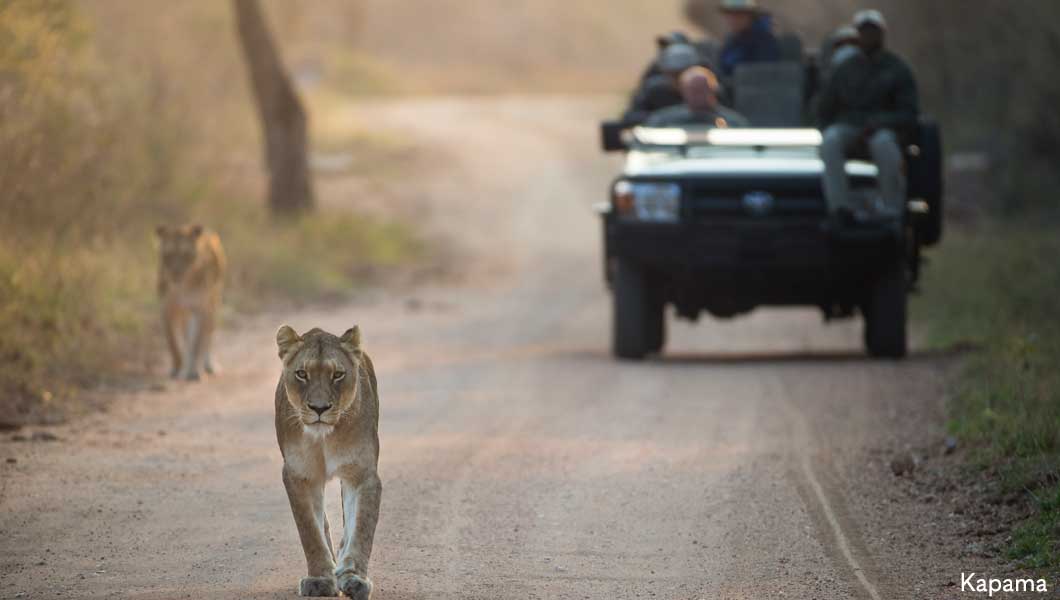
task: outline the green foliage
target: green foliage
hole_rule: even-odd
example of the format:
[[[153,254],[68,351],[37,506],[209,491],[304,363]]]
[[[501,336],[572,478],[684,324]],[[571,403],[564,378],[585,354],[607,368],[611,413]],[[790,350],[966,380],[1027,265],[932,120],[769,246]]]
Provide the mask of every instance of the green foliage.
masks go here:
[[[402,265],[421,255],[422,244],[410,229],[398,223],[379,221],[351,213],[322,213],[300,216],[289,222],[278,222],[268,219],[258,208],[240,210],[238,206],[231,218],[213,220],[222,224],[218,229],[226,246],[231,269],[232,301],[236,308],[255,308],[262,298],[307,302],[346,297],[374,281],[378,270]]]
[[[908,58],[918,74],[925,108],[942,121],[951,149],[989,154],[997,172],[991,180],[994,204],[1010,214],[1028,208],[1050,208],[1052,192],[1060,182],[1060,177],[1053,165],[1060,159],[1060,119],[1055,108],[1060,101],[1060,83],[1046,58],[1060,52],[1060,2],[1029,0],[975,3],[974,13],[963,19],[951,18],[968,10],[969,4],[963,0],[885,0],[878,6],[887,13],[893,26],[889,34],[896,48]]]
[[[988,224],[975,231],[954,234],[933,258],[924,295],[914,309],[924,321],[932,344],[947,346],[969,341],[977,348],[966,360],[962,377],[949,405],[950,429],[975,448],[975,461],[998,472],[1002,487],[1009,491],[1027,491],[1040,499],[1038,516],[1014,533],[1013,556],[1034,567],[1059,566],[1056,487],[1060,479],[1060,338],[1060,321],[1057,317],[1057,300],[1060,296],[1060,269],[1056,268],[1055,257],[1060,255],[1060,240],[1052,223],[1020,221]]]
[[[1056,568],[1060,563],[1060,485],[1055,485],[1049,489],[1043,491],[1035,496],[1037,514],[1014,531],[1013,542],[1008,554],[1010,558],[1017,560],[1027,568],[1036,569]]]

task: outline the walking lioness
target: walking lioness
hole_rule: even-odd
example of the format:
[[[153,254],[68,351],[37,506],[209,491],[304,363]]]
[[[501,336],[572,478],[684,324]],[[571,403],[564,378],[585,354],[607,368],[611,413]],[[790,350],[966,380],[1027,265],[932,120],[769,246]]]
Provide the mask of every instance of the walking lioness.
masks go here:
[[[226,266],[226,258],[218,235],[197,224],[179,227],[159,226],[156,230],[161,245],[158,290],[162,304],[163,327],[173,363],[171,376],[188,380],[198,380],[200,366],[210,375],[217,370],[210,356],[212,339],[217,323]]]
[[[355,326],[339,337],[316,328],[300,336],[286,324],[277,331],[277,342],[283,369],[276,391],[275,402],[277,440],[284,460],[283,479],[307,562],[308,576],[300,580],[299,593],[303,596],[334,596],[340,590],[352,599],[366,600],[370,597],[372,588],[367,572],[379,510],[382,488],[377,472],[379,448],[377,383],[371,360],[361,348],[359,328]],[[344,528],[336,557],[332,545],[329,525],[324,509],[324,486],[333,477],[340,478]]]

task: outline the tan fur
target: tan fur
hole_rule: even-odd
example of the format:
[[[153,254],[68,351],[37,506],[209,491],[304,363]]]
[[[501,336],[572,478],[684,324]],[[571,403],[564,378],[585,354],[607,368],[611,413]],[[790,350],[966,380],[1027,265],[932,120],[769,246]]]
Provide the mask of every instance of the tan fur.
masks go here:
[[[160,262],[158,289],[161,301],[163,326],[172,360],[172,376],[189,380],[198,380],[200,366],[208,373],[214,373],[217,369],[210,356],[211,346],[221,304],[222,288],[227,265],[225,254],[218,235],[197,225],[177,227],[159,226],[156,231],[160,241]]]
[[[371,359],[361,348],[359,328],[353,326],[340,338],[316,328],[300,336],[290,326],[282,326],[277,333],[277,342],[283,366],[275,397],[277,439],[284,460],[283,479],[307,563],[308,577],[301,579],[299,591],[302,596],[329,596],[341,591],[352,599],[368,600],[372,586],[367,574],[381,498],[382,488],[377,472],[379,448],[378,433],[379,406],[376,377]],[[335,476],[341,483],[344,528],[337,554],[333,549],[329,525],[324,509],[324,485]]]

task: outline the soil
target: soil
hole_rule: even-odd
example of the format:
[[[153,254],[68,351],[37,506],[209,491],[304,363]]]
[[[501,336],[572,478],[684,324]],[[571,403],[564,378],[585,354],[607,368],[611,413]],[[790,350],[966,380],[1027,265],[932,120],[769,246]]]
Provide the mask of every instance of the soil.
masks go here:
[[[453,248],[453,280],[367,291],[352,305],[282,311],[248,318],[218,342],[223,374],[197,385],[167,382],[112,398],[107,411],[56,426],[0,434],[0,598],[292,598],[305,565],[280,478],[281,459],[273,435],[273,389],[280,370],[273,335],[281,323],[340,332],[359,322],[380,378],[383,503],[371,568],[378,600],[424,598],[694,598],[909,599],[958,598],[962,571],[1001,576],[1010,569],[996,551],[1006,504],[988,504],[960,474],[961,450],[946,454],[942,404],[954,357],[915,349],[904,362],[867,360],[858,322],[823,323],[812,310],[761,310],[744,319],[689,324],[671,319],[667,354],[640,364],[617,362],[608,355],[609,298],[600,274],[600,226],[589,205],[603,197],[621,159],[599,154],[593,124],[614,108],[611,98],[507,97],[378,101],[350,107],[368,121],[445,150],[445,168],[426,168],[394,182],[387,192],[409,214],[420,214]],[[341,524],[337,489],[328,488],[330,521]]]

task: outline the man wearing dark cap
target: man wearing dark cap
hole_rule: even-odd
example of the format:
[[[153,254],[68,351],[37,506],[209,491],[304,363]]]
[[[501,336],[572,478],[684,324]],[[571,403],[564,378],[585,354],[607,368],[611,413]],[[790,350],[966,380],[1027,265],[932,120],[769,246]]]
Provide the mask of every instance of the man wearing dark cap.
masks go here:
[[[695,66],[684,71],[679,79],[679,87],[683,101],[682,104],[663,109],[656,112],[647,120],[646,125],[652,127],[706,126],[723,128],[732,127],[748,127],[749,123],[743,116],[722,106],[717,99],[718,83],[716,76],[709,70],[703,67]]]
[[[640,123],[657,110],[680,104],[682,100],[677,84],[678,78],[686,70],[701,63],[701,57],[695,48],[686,43],[674,42],[662,49],[655,63],[655,72],[646,76],[633,94],[630,105],[623,118],[628,123]]]
[[[690,39],[684,32],[678,31],[673,31],[666,34],[658,36],[656,39],[657,46],[660,52],[664,50],[669,46],[673,44],[690,44],[692,43]]]
[[[827,70],[833,70],[846,60],[855,56],[861,53],[860,38],[858,31],[851,25],[846,25],[837,29],[831,36],[831,52],[828,58]]]
[[[899,220],[904,213],[905,182],[903,177],[901,143],[908,141],[917,124],[919,108],[916,84],[911,70],[904,61],[884,47],[886,20],[878,10],[868,10],[857,13],[853,23],[858,32],[861,53],[851,56],[836,66],[821,96],[818,108],[819,125],[823,132],[823,141],[820,152],[825,165],[824,190],[832,216],[832,225],[839,226],[848,219],[852,208],[849,204],[849,181],[845,169],[846,160],[860,149],[865,149],[879,170],[878,179],[881,197],[876,210],[882,218]]]

